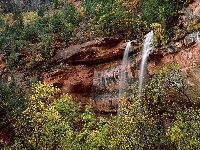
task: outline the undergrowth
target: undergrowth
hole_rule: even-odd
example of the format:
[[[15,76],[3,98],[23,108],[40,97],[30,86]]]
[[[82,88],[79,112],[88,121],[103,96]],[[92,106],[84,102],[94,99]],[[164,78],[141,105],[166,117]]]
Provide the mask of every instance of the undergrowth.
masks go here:
[[[199,143],[198,139],[199,133],[199,108],[192,105],[184,92],[184,87],[183,78],[177,64],[171,63],[160,68],[155,75],[151,77],[144,88],[143,92],[142,101],[138,101],[138,96],[136,90],[138,88],[133,88],[133,93],[131,98],[127,102],[127,98],[123,97],[120,102],[120,113],[118,116],[96,117],[92,107],[92,103],[87,105],[83,111],[79,102],[78,102],[68,94],[62,95],[59,89],[50,83],[40,82],[33,83],[29,92],[25,95],[10,94],[14,89],[14,81],[8,85],[2,83],[0,87],[4,93],[2,104],[5,107],[0,110],[5,115],[1,117],[1,127],[6,129],[5,122],[9,123],[9,127],[12,131],[13,140],[9,143],[0,145],[3,150],[12,149],[18,150],[23,149],[97,149],[95,150],[103,149],[141,149],[145,150],[160,149],[170,150],[199,148]],[[174,94],[180,95],[174,99],[169,95]],[[19,103],[24,102],[24,105],[18,105]],[[15,104],[11,99],[16,99]]]

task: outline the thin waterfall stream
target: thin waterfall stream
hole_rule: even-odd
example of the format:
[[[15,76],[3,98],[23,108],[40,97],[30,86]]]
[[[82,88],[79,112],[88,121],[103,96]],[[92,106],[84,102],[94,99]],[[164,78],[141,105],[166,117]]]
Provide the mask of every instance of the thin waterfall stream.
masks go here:
[[[126,91],[127,87],[127,71],[128,59],[128,55],[130,50],[131,44],[132,41],[131,41],[127,43],[123,56],[122,62],[120,70],[120,74],[119,89],[119,93],[118,108],[118,117],[120,113],[120,101],[121,99],[124,95]]]
[[[142,112],[142,90],[143,86],[146,73],[147,67],[147,61],[150,53],[153,48],[154,48],[153,43],[153,35],[154,35],[153,31],[151,31],[145,35],[145,39],[142,52],[141,60],[140,69],[139,82],[138,89],[139,87],[138,96],[138,103],[139,101],[138,109],[138,113],[141,114]],[[138,138],[138,143],[140,143],[140,138]],[[134,149],[138,150],[139,148],[137,147]]]
[[[120,75],[119,90],[119,98],[123,98],[121,97],[125,94],[126,88],[127,72],[128,59],[128,55],[131,45],[131,41],[127,43],[124,53],[121,66],[120,70],[121,68]]]
[[[144,82],[145,75],[146,73],[147,61],[150,53],[153,48],[154,48],[153,43],[153,36],[154,34],[152,30],[151,32],[150,32],[147,34],[145,36],[144,46],[143,46],[141,62],[140,67],[139,83],[139,89],[138,93],[139,95],[138,99],[139,97],[139,102],[143,101],[142,100],[142,90]]]

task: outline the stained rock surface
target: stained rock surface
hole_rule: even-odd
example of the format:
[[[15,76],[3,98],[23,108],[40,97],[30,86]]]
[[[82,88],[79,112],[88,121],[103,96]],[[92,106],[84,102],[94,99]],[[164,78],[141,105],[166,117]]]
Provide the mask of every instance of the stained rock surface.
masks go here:
[[[111,38],[103,38],[84,43],[80,45],[75,45],[62,50],[58,51],[54,58],[52,59],[52,63],[64,63],[65,67],[52,72],[43,74],[43,79],[47,82],[51,82],[57,87],[61,88],[62,92],[71,94],[79,100],[80,100],[84,106],[90,99],[94,102],[93,104],[96,109],[102,111],[115,111],[117,107],[119,86],[120,74],[120,67],[123,53],[127,42],[119,39]],[[128,84],[131,84],[133,81],[134,75],[132,71],[134,65],[130,63],[133,62],[129,60],[128,70],[127,74],[128,78]],[[133,43],[129,54],[137,54],[139,45]]]

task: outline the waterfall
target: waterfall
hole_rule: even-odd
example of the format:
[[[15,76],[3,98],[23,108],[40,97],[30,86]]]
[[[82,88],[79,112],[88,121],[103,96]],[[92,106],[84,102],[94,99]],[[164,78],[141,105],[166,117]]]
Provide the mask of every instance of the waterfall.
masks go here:
[[[140,68],[139,85],[139,101],[141,101],[142,97],[142,93],[143,81],[146,70],[147,60],[151,50],[154,48],[153,45],[153,31],[152,31],[145,35],[145,39],[143,48],[142,53],[142,58]],[[118,109],[118,117],[119,119],[120,111],[120,100],[125,93],[127,88],[127,71],[128,59],[128,55],[131,45],[132,40],[129,42],[128,42],[125,49],[121,66],[120,76],[119,87],[119,92]]]
[[[141,103],[142,97],[142,89],[144,80],[145,72],[146,74],[147,60],[148,58],[151,50],[154,48],[153,45],[153,31],[149,32],[149,33],[145,35],[145,39],[143,48],[142,53],[141,63],[140,68],[139,83],[139,100]]]
[[[118,108],[118,116],[119,118],[120,110],[120,100],[125,93],[127,88],[127,72],[128,58],[128,54],[131,46],[131,42],[133,41],[131,41],[127,43],[123,56],[122,63],[120,69],[120,74],[119,89],[119,93]]]
[[[131,41],[127,43],[124,53],[121,66],[120,69],[121,69],[120,74],[119,89],[119,99],[123,96],[126,90],[127,82],[126,84],[127,76],[127,71],[128,59],[128,55],[131,45]]]

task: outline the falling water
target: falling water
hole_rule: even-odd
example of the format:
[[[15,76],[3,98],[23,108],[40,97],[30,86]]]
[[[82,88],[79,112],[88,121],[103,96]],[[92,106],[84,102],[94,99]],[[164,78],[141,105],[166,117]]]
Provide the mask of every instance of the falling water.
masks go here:
[[[128,54],[131,46],[131,42],[133,41],[131,41],[127,43],[124,53],[121,66],[120,70],[121,68],[120,74],[119,89],[119,95],[118,110],[118,116],[119,118],[120,108],[120,100],[125,93],[126,91],[127,85],[127,81],[126,83],[127,79],[127,72],[128,58]]]
[[[139,84],[139,101],[143,100],[142,99],[142,92],[143,82],[146,70],[147,60],[151,50],[153,49],[153,31],[149,32],[149,33],[145,35],[145,39],[143,48],[142,57],[140,68]]]
[[[127,76],[127,71],[128,59],[128,55],[131,44],[131,41],[127,43],[124,53],[122,61],[120,75],[119,90],[119,99],[122,97],[126,90],[126,86],[127,82],[126,84]]]

